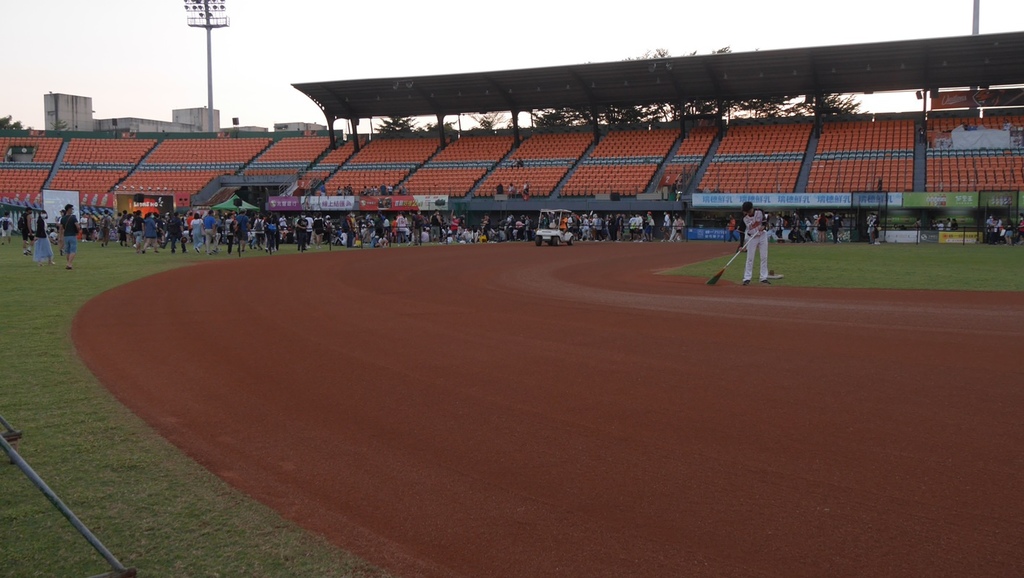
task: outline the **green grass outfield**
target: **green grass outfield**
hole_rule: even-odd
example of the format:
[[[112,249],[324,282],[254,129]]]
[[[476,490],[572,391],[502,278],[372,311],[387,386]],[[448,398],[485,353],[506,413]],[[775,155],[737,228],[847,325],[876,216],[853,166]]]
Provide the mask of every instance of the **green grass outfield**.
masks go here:
[[[134,255],[134,251],[113,245],[103,249],[92,243],[81,243],[75,271],[65,271],[60,255],[54,255],[58,265],[41,268],[20,253],[20,238],[0,247],[0,414],[24,433],[19,452],[46,482],[124,565],[138,568],[142,577],[269,576],[382,576],[387,575],[325,542],[228,486],[173,447],[116,401],[77,359],[69,335],[72,318],[80,306],[98,293],[138,278],[199,261],[238,257],[158,254]],[[0,457],[0,576],[93,576],[109,569],[103,560],[16,467]],[[110,347],[131,347],[125,336],[110,335]],[[254,253],[244,258],[265,258]]]
[[[1024,291],[1024,246],[986,245],[896,244],[869,245],[865,243],[829,244],[769,244],[769,268],[785,277],[773,282],[781,285],[810,287],[996,291]],[[729,261],[726,256],[670,270],[664,274],[711,278]],[[738,283],[742,280],[745,255],[740,255],[727,269],[722,279]],[[755,261],[755,278],[760,261]]]

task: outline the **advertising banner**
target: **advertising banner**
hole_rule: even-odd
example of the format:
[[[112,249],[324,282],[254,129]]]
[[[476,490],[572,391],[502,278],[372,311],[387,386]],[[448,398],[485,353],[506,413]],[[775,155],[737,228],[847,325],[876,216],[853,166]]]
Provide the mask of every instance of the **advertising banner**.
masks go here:
[[[299,211],[303,210],[301,202],[301,197],[289,196],[271,196],[267,198],[266,209],[272,212],[280,212]]]
[[[115,212],[127,211],[133,214],[137,209],[144,215],[150,212],[154,212],[162,214],[174,211],[174,195],[159,195],[143,194],[143,201],[140,203],[135,203],[135,194],[117,194]]]
[[[852,207],[876,207],[887,206],[891,208],[901,208],[903,205],[903,193],[854,193],[852,197]]]
[[[992,107],[1019,106],[1024,104],[1024,89],[1015,88],[1011,89],[991,89],[951,91],[938,93],[931,101],[931,109],[936,110],[965,108]]]
[[[72,204],[74,214],[80,217],[80,195],[78,191],[70,191],[48,190],[44,189],[42,195],[43,199],[42,206],[47,215],[46,222],[56,224],[60,217],[60,212],[68,204]]]
[[[941,243],[966,244],[974,244],[980,242],[981,233],[975,232],[949,231],[938,232],[938,242]]]
[[[1019,201],[1022,194],[1017,192],[980,192],[982,206],[996,208],[1014,208],[1019,206]]]
[[[89,194],[80,194],[80,202],[83,207],[93,207],[114,208],[115,204],[115,195],[111,193],[100,193]]]
[[[358,198],[359,211],[414,211],[420,209],[415,197],[410,195],[403,196],[363,196]]]
[[[745,193],[725,194],[695,193],[692,197],[692,207],[697,208],[739,208],[744,202],[749,201],[759,208],[774,207],[819,208],[851,208],[851,193],[819,193],[797,194],[784,193],[774,194],[749,194]]]
[[[687,228],[687,238],[690,240],[699,240],[722,241],[726,240],[726,229],[720,228]]]
[[[309,211],[324,211],[347,212],[356,209],[356,198],[353,196],[307,196],[305,197],[300,197],[302,209]]]
[[[976,208],[978,205],[978,192],[934,192],[922,193],[914,192],[912,193],[903,193],[903,208]]]
[[[448,195],[414,195],[417,205],[421,211],[425,212],[437,210],[444,211],[448,209]]]
[[[894,231],[886,230],[883,235],[884,240],[889,243],[919,243],[919,231]]]

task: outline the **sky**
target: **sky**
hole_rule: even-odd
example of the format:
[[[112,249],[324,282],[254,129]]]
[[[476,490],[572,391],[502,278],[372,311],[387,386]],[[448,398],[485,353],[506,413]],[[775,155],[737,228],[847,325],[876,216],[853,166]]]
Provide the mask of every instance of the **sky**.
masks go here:
[[[290,85],[294,83],[474,72],[618,61],[663,48],[673,56],[708,53],[727,46],[734,52],[824,46],[969,35],[972,31],[973,0],[860,0],[856,2],[809,1],[803,2],[652,0],[639,4],[526,0],[485,3],[460,0],[351,2],[331,0],[218,0],[226,5],[231,27],[213,31],[214,106],[226,127],[237,116],[241,125],[270,127],[279,122],[326,122],[318,106]],[[206,31],[187,26],[183,0],[140,0],[117,2],[83,2],[79,0],[2,0],[5,77],[0,85],[0,117],[10,115],[27,127],[44,128],[43,95],[50,92],[92,97],[95,118],[134,117],[171,121],[171,110],[207,106]],[[1024,0],[981,0],[980,34],[1024,30]],[[915,111],[920,105],[912,93],[863,96],[862,108],[870,112]]]

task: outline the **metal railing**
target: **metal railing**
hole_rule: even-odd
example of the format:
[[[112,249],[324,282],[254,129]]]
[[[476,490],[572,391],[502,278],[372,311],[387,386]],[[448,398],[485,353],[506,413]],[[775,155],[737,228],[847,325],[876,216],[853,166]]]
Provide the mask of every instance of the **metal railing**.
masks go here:
[[[137,572],[135,568],[127,568],[113,555],[42,479],[20,455],[14,446],[21,440],[22,433],[14,428],[0,415],[0,424],[4,429],[0,438],[0,446],[9,457],[11,463],[17,466],[25,475],[44,495],[51,503],[104,559],[111,567],[110,571],[92,578],[131,578],[136,576]]]

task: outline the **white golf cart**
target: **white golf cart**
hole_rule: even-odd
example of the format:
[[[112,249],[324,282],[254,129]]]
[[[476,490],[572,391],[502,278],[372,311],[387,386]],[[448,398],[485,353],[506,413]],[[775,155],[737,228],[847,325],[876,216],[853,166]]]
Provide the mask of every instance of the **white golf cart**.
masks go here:
[[[563,218],[568,218],[572,212],[567,210],[559,209],[541,209],[538,223],[538,228],[535,233],[535,242],[536,246],[541,246],[545,241],[548,245],[556,246],[560,243],[564,243],[568,245],[572,245],[574,240],[574,236],[567,228],[563,230],[562,225]]]

